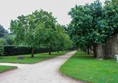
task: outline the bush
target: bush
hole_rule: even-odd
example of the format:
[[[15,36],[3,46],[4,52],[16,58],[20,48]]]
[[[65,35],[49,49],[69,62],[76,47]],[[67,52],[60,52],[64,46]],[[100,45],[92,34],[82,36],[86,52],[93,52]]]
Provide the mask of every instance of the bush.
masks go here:
[[[28,47],[19,46],[21,47],[11,46],[3,46],[5,47],[0,47],[0,55],[10,56],[13,55],[20,55],[27,54],[31,54],[31,51],[32,49]],[[37,49],[35,49],[35,53],[40,53],[49,52],[49,49],[48,49],[44,47]],[[67,49],[70,50],[74,50],[76,48],[69,48],[71,49]],[[56,50],[51,50],[51,52],[58,51]],[[60,51],[61,51],[61,50],[60,49]]]
[[[5,56],[14,55],[26,54],[30,54],[31,53],[31,49],[27,47],[21,47],[9,46],[5,46],[4,49],[4,54]]]
[[[31,54],[31,51],[32,49],[28,47],[23,47],[19,46],[21,47],[11,46],[4,46],[4,54],[5,56],[16,55],[29,54]],[[48,49],[46,48],[38,48],[40,49],[35,49],[35,53],[39,53],[48,52]],[[56,50],[51,50],[54,51]]]
[[[0,56],[4,55],[4,46],[0,46]]]

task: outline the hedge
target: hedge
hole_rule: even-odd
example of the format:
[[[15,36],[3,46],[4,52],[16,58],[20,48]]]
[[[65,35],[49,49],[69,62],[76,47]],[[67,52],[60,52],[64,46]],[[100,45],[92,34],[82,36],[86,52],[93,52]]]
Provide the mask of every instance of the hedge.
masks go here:
[[[18,55],[27,54],[31,54],[31,48],[27,47],[23,47],[9,46],[4,46],[4,54],[5,56]],[[48,49],[44,48],[38,48],[40,49],[35,49],[35,53],[39,53],[48,52]]]
[[[4,46],[0,46],[0,56],[4,55]]]
[[[28,47],[20,46],[21,47],[13,46],[0,46],[0,57],[1,55],[6,56],[17,55],[30,54],[31,54],[31,51],[32,49]],[[50,50],[46,48],[38,48],[40,49],[35,49],[35,53],[42,53],[47,52]],[[74,50],[77,48],[69,48],[71,49],[67,49],[70,50]],[[52,50],[52,52],[56,51],[58,50]]]

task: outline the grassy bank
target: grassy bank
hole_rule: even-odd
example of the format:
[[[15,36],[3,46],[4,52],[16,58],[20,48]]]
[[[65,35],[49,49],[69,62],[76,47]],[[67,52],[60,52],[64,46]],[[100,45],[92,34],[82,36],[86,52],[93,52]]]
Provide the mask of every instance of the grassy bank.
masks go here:
[[[61,66],[60,71],[62,73],[73,78],[84,81],[88,82],[97,83],[118,83],[118,63],[116,63],[116,61],[114,59],[110,60],[97,60],[89,55],[81,51],[78,51],[74,56],[69,59],[66,63]]]
[[[16,68],[18,67],[12,66],[1,66],[0,64],[0,73],[11,70]]]
[[[62,55],[68,52],[62,52],[56,53],[58,52],[52,52],[52,53],[50,56],[48,53],[44,53],[36,54],[35,53],[34,58],[31,58],[31,54],[26,55],[22,55],[23,57],[23,59],[18,59],[16,58],[20,55],[16,56],[4,56],[0,57],[0,62],[4,62],[13,63],[17,63],[30,64],[39,62],[45,60],[58,56]]]

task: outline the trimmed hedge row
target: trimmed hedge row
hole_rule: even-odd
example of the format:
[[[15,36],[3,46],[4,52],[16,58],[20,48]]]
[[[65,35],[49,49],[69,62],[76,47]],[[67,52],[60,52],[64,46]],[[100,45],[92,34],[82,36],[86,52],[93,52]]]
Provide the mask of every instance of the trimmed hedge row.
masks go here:
[[[9,46],[5,46],[4,49],[4,54],[5,56],[18,55],[27,54],[31,54],[31,51],[32,49],[28,47],[21,47]],[[44,48],[40,48],[38,49],[37,50],[36,48],[35,53],[39,53],[48,52],[48,49]]]
[[[1,46],[0,48],[3,47],[3,49],[2,50],[0,49],[0,56],[23,55],[23,54],[31,54],[32,49],[28,47],[23,47],[23,46],[22,47],[21,46],[20,47],[16,47],[16,46]],[[35,53],[44,53],[44,52],[49,52],[49,49],[46,48],[39,48],[39,49],[35,49]],[[76,48],[71,48],[67,50],[75,50]],[[52,50],[52,52],[57,51],[57,50]]]

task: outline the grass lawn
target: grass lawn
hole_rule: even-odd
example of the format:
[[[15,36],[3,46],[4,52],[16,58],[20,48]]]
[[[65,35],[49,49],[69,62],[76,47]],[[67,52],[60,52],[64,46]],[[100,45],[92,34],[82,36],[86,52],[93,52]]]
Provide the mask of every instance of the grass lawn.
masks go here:
[[[85,53],[81,51],[78,51],[75,55],[70,58],[66,63],[61,66],[60,71],[61,73],[73,78],[84,81],[92,83],[118,83],[118,63],[116,63],[115,59],[109,60],[97,60],[93,58],[89,55],[88,55]]]
[[[16,68],[18,67],[12,66],[1,66],[0,64],[0,73],[11,70]]]
[[[47,53],[43,53],[35,54],[33,59],[32,57],[31,59],[31,54],[25,55],[23,55],[24,59],[21,60],[17,59],[18,55],[16,56],[4,56],[0,57],[0,62],[4,62],[13,63],[17,63],[30,64],[34,63],[45,60],[52,58],[57,56],[62,55],[68,52],[61,52],[61,50],[58,54],[57,52],[52,52],[52,54],[50,55]]]

